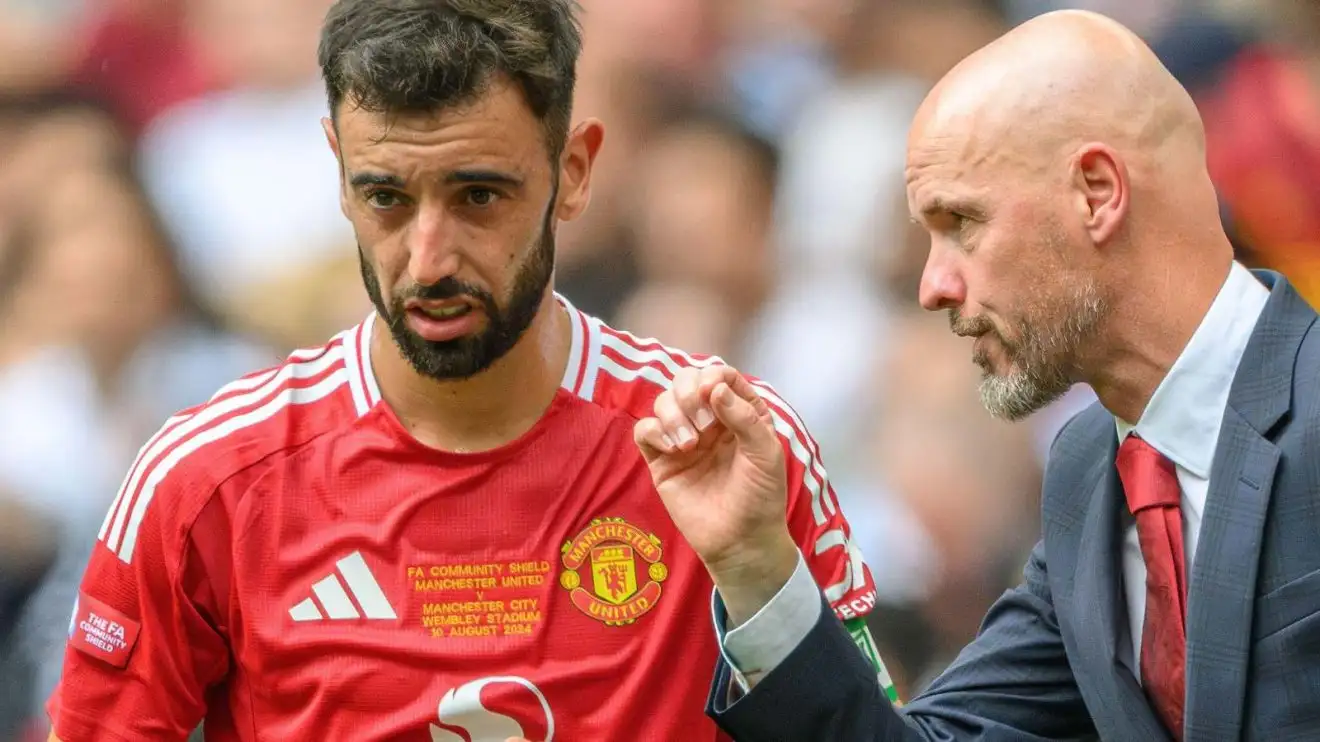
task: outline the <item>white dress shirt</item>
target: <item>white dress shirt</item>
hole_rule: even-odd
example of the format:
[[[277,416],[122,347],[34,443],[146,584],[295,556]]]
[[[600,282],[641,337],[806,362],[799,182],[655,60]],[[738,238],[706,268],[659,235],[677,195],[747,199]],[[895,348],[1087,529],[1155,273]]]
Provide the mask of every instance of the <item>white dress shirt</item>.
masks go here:
[[[1232,383],[1243,353],[1270,293],[1245,267],[1235,262],[1225,283],[1192,338],[1155,391],[1136,426],[1116,418],[1120,443],[1133,431],[1175,464],[1180,491],[1187,575],[1191,575],[1209,486],[1209,476]],[[1122,555],[1123,588],[1128,607],[1130,634],[1120,639],[1120,657],[1131,662],[1129,668],[1140,681],[1139,656],[1144,618],[1147,574],[1134,517],[1125,509]]]
[[[1270,293],[1243,265],[1234,262],[1226,281],[1193,336],[1155,392],[1136,426],[1116,419],[1119,440],[1134,431],[1175,464],[1182,495],[1182,512],[1188,574],[1194,560],[1208,489],[1208,479],[1232,382],[1251,335]],[[715,624],[724,654],[744,689],[782,662],[813,628],[821,610],[819,590],[801,557],[795,573],[775,597],[746,623],[725,633],[724,616],[717,609]],[[1121,655],[1139,679],[1139,650],[1144,619],[1146,571],[1134,520],[1128,513],[1124,522],[1122,577],[1131,627]]]

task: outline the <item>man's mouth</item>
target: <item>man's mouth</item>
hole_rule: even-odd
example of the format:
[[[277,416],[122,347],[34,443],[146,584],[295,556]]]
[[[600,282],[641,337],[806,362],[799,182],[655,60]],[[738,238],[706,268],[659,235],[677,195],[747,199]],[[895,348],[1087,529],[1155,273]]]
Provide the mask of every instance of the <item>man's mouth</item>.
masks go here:
[[[465,300],[456,298],[438,301],[412,300],[407,302],[404,308],[408,311],[420,313],[432,319],[441,320],[448,320],[464,316],[474,309],[473,304]]]
[[[435,307],[432,308],[419,306],[415,307],[416,310],[434,319],[450,319],[464,315],[471,311],[472,307],[467,304],[460,304],[456,305]]]

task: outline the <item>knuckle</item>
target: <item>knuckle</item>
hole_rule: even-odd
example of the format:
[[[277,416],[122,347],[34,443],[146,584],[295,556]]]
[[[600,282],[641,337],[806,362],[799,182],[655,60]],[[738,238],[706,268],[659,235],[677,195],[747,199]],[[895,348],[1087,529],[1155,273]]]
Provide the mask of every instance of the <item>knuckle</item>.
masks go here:
[[[656,415],[661,422],[672,424],[679,421],[684,415],[677,401],[671,397],[665,400],[663,405],[657,403]]]
[[[679,400],[680,406],[684,411],[691,411],[697,409],[701,403],[701,396],[699,388],[695,386],[684,391]]]
[[[731,373],[737,373],[732,371],[731,367],[720,365],[713,365],[702,370],[701,378],[703,385],[712,386],[728,378]]]
[[[663,449],[665,432],[660,421],[653,418],[649,418],[636,426],[634,434],[637,443],[656,449]]]

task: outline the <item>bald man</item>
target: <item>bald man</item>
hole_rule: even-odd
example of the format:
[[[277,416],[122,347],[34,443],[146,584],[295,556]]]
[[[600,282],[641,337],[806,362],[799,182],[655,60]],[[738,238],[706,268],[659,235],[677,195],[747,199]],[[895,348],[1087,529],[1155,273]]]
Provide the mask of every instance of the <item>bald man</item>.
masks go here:
[[[634,433],[669,513],[714,577],[716,625],[724,651],[707,710],[738,742],[890,740],[1312,740],[1320,738],[1320,342],[1315,313],[1279,274],[1249,271],[1234,261],[1207,173],[1202,126],[1191,100],[1141,41],[1120,25],[1092,13],[1060,12],[1029,21],[964,61],[933,89],[911,128],[906,176],[911,215],[931,236],[919,297],[926,310],[947,310],[953,332],[973,339],[970,357],[982,369],[981,401],[997,417],[1018,421],[1045,406],[1079,382],[1093,386],[1100,402],[1071,420],[1054,442],[1043,487],[1042,538],[1025,567],[1023,584],[994,603],[977,637],[923,694],[900,707],[887,701],[876,675],[820,595],[784,527],[783,456],[766,416],[726,369],[685,370]],[[684,447],[676,431],[711,416],[719,420]]]

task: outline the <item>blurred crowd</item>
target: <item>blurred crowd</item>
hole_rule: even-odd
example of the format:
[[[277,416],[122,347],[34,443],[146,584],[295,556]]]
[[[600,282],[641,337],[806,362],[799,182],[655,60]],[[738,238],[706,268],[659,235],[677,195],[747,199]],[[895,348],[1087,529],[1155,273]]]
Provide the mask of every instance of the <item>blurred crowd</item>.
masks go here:
[[[926,237],[908,221],[902,175],[906,126],[928,87],[961,57],[1027,16],[1062,5],[1105,11],[1141,32],[1194,93],[1206,118],[1211,166],[1242,261],[1283,271],[1314,302],[1320,299],[1320,3],[1296,0],[680,0],[583,0],[585,40],[575,115],[600,117],[608,128],[589,213],[560,230],[557,287],[580,307],[626,329],[695,352],[713,353],[775,384],[815,432],[840,499],[881,589],[873,628],[904,696],[915,692],[969,639],[989,602],[1018,579],[1025,554],[1037,537],[1039,473],[1052,435],[1067,416],[1092,400],[1084,388],[1024,425],[992,421],[980,407],[969,346],[948,332],[947,317],[922,312],[915,303]],[[138,447],[172,412],[204,400],[227,380],[278,361],[292,347],[318,344],[369,312],[348,224],[339,212],[336,165],[319,126],[326,107],[314,55],[324,0],[0,0],[0,741],[41,724],[40,708],[56,679],[76,583],[108,507]]]

